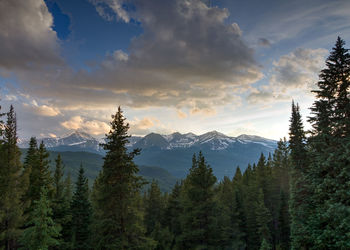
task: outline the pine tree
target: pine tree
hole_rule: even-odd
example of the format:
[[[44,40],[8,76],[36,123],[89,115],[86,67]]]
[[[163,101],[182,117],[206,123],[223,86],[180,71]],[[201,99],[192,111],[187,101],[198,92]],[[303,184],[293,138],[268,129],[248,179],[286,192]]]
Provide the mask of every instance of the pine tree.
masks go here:
[[[106,152],[102,171],[94,185],[96,189],[94,197],[96,198],[95,205],[95,223],[100,224],[93,227],[98,230],[96,233],[96,248],[118,249],[137,248],[148,244],[149,242],[144,236],[144,230],[142,226],[142,212],[139,207],[140,199],[140,189],[143,184],[142,178],[137,176],[138,168],[133,161],[134,156],[140,153],[138,149],[128,153],[126,146],[129,136],[127,132],[129,128],[129,124],[125,123],[125,119],[119,106],[117,113],[112,116],[111,128],[110,132],[106,135],[106,143],[101,144]]]
[[[144,203],[145,209],[145,213],[144,218],[146,230],[146,235],[150,235],[153,231],[157,223],[161,221],[162,214],[164,209],[164,203],[163,201],[161,192],[159,187],[156,181],[152,181],[151,185],[146,195]]]
[[[220,242],[218,242],[217,247],[223,249],[227,248],[240,249],[245,249],[244,234],[244,229],[241,228],[244,217],[240,217],[241,215],[241,204],[236,204],[240,202],[240,197],[236,197],[239,195],[239,190],[237,186],[240,185],[241,172],[238,167],[234,179],[236,181],[235,185],[231,182],[229,178],[225,176],[223,180],[216,189],[218,209],[217,217],[219,228],[219,234]]]
[[[182,231],[181,229],[181,225],[180,216],[181,216],[183,212],[182,201],[182,197],[181,192],[183,185],[182,183],[177,182],[173,188],[173,189],[168,199],[167,206],[165,210],[165,212],[162,225],[167,225],[169,229],[169,231],[172,235],[172,242],[170,246],[172,250],[178,242],[177,242]]]
[[[69,224],[71,219],[70,208],[70,204],[71,200],[69,198],[65,193],[65,183],[63,178],[64,174],[64,168],[60,154],[59,153],[55,161],[55,170],[53,178],[53,190],[52,205],[53,215],[52,217],[54,221],[61,229],[61,238],[59,239],[60,243],[60,249],[67,249],[70,241],[70,236],[71,234]]]
[[[290,204],[289,208],[291,217],[291,249],[308,249],[312,244],[309,240],[310,233],[307,229],[308,216],[310,216],[311,202],[310,200],[311,196],[309,183],[307,179],[308,163],[307,161],[308,157],[306,147],[306,139],[301,118],[299,107],[292,102],[292,113],[290,121],[290,128],[289,137],[290,135],[289,145],[291,157],[290,186],[291,190],[290,199]]]
[[[216,204],[214,198],[214,185],[216,182],[216,178],[213,174],[211,167],[206,164],[204,157],[200,151],[197,159],[194,154],[193,163],[189,174],[186,178],[184,185],[184,193],[183,204],[184,210],[182,218],[181,217],[182,224],[181,247],[186,249],[205,248],[209,248],[215,246],[216,241],[221,239],[216,238],[218,230],[215,219]]]
[[[286,250],[290,249],[290,226],[288,204],[287,198],[284,191],[282,190],[281,189],[280,196],[280,202],[278,222],[279,234],[278,240],[278,244],[281,250]]]
[[[20,152],[17,146],[17,121],[13,106],[11,105],[10,110],[7,114],[7,120],[4,131],[3,143],[1,144],[0,153],[0,181],[1,185],[0,190],[0,242],[2,249],[11,249],[16,248],[17,243],[20,233],[20,228],[23,222],[23,210],[24,206],[22,198],[25,188],[26,181],[24,179],[22,166],[20,162]]]
[[[72,222],[71,220],[72,232],[71,230],[72,238],[72,245],[73,249],[82,250],[87,249],[91,249],[91,236],[90,227],[92,212],[92,208],[89,199],[89,192],[88,181],[84,173],[84,169],[81,164],[79,171],[79,174],[75,186],[75,190],[71,204]]]
[[[269,228],[269,224],[272,220],[271,215],[269,211],[266,207],[264,203],[264,195],[262,190],[260,187],[258,195],[258,198],[256,202],[256,212],[257,217],[256,217],[258,228],[258,233],[260,238],[260,242],[263,242],[263,240],[270,244],[271,240],[271,233]]]
[[[0,104],[0,143],[4,142],[3,141],[3,137],[2,139],[4,128],[4,123],[2,119],[2,116],[6,115],[5,114],[1,112],[2,107],[1,106]]]
[[[31,200],[31,204],[28,209],[29,213],[33,208],[33,203],[35,200],[39,200],[41,192],[42,187],[45,187],[48,191],[50,196],[52,196],[53,189],[52,186],[52,180],[51,173],[49,169],[49,163],[48,159],[49,155],[47,151],[43,142],[42,141],[38,149],[36,149],[36,142],[35,138],[31,138],[31,142],[29,150],[26,157],[25,166],[31,168],[29,179],[29,185],[26,197]]]
[[[53,246],[58,246],[59,242],[57,238],[59,235],[59,228],[54,222],[52,218],[52,210],[48,198],[48,194],[47,190],[44,185],[41,190],[39,200],[34,201],[33,208],[31,212],[31,219],[28,224],[28,228],[25,229],[21,239],[22,247],[21,249],[28,249],[32,250],[37,249],[44,250],[48,249]]]
[[[350,143],[349,124],[349,101],[350,55],[348,49],[344,48],[345,42],[339,37],[326,62],[326,68],[321,71],[319,82],[317,84],[319,89],[315,91],[317,98],[311,109],[313,115],[308,119],[312,124],[312,135],[309,140],[310,156],[311,162],[307,176],[312,190],[312,200],[314,207],[313,216],[309,218],[309,229],[314,247],[332,249],[345,249],[350,248],[350,243],[348,239],[350,228],[350,202],[348,196],[350,174],[349,170],[350,158],[348,151]]]
[[[256,167],[254,163],[253,168],[249,165],[243,175],[244,190],[244,194],[243,207],[245,212],[246,224],[246,243],[247,249],[258,249],[260,245],[260,241],[258,232],[257,215],[256,206],[256,202],[258,198],[258,192],[259,190],[257,182],[256,171]]]

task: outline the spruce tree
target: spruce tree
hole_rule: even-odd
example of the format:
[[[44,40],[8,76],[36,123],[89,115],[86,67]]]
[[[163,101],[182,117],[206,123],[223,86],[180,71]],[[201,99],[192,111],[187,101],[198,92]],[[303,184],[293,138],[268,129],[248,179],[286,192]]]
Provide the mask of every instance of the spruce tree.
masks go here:
[[[72,241],[72,248],[78,250],[91,249],[91,232],[90,225],[92,217],[92,208],[89,199],[89,192],[88,181],[84,173],[84,169],[81,164],[79,171],[79,175],[75,184],[75,191],[72,200],[71,205],[71,209],[72,219],[71,223],[72,231],[71,229]]]
[[[17,145],[17,124],[16,115],[13,106],[11,105],[10,110],[7,114],[7,119],[3,137],[3,142],[0,149],[0,181],[1,185],[0,194],[0,244],[2,249],[12,249],[16,248],[18,239],[20,234],[20,228],[23,222],[23,212],[24,206],[22,197],[26,186],[25,187],[26,182],[23,175],[23,169],[20,160],[20,152]]]
[[[21,238],[22,249],[26,250],[28,249],[32,250],[36,249],[45,250],[51,247],[58,246],[60,242],[56,239],[59,237],[59,227],[54,222],[52,218],[52,211],[48,197],[47,189],[44,185],[41,189],[40,196],[39,200],[35,200],[33,204],[33,209],[31,212],[30,220],[28,223],[28,227],[25,229]]]
[[[290,203],[289,207],[291,218],[291,245],[292,249],[308,249],[312,244],[310,241],[310,233],[307,227],[308,218],[311,214],[310,207],[311,203],[310,184],[307,179],[308,165],[308,156],[306,148],[306,138],[300,113],[299,106],[292,103],[292,112],[290,122],[290,130],[289,134],[290,138],[289,143],[292,165],[291,163],[290,180]]]
[[[263,191],[260,187],[258,195],[258,198],[256,202],[256,219],[258,227],[258,232],[260,240],[262,243],[264,239],[269,245],[271,241],[271,233],[269,228],[269,224],[272,220],[271,215],[269,211],[266,207],[264,203],[264,196]]]
[[[71,203],[70,197],[66,195],[65,190],[65,183],[63,178],[64,174],[64,168],[60,154],[59,153],[55,161],[55,169],[53,179],[53,189],[52,206],[53,214],[52,218],[57,225],[61,227],[61,238],[59,239],[60,243],[60,249],[68,249],[70,242],[70,237],[71,233],[69,224],[71,219],[70,208],[70,201]]]
[[[241,218],[241,209],[239,189],[234,186],[230,180],[226,175],[223,180],[216,189],[218,209],[217,218],[219,226],[219,237],[220,241],[217,243],[217,247],[223,249],[227,248],[240,249],[245,249],[244,231],[241,227],[242,223],[244,219],[244,214]],[[241,171],[237,168],[235,177],[236,185],[240,185]]]
[[[192,162],[193,162],[190,172],[186,178],[184,185],[184,193],[183,204],[184,210],[182,220],[181,247],[187,249],[206,248],[210,248],[214,247],[217,240],[221,240],[216,237],[218,230],[215,219],[216,205],[214,198],[214,185],[216,182],[216,178],[213,174],[212,169],[205,161],[204,157],[200,151],[197,159],[194,154]]]
[[[279,210],[278,225],[279,231],[278,229],[279,234],[278,241],[279,248],[282,250],[286,250],[290,249],[290,224],[288,202],[285,192],[281,189],[280,196],[280,200],[279,204],[280,204]]]
[[[327,249],[345,249],[350,248],[349,236],[350,226],[350,202],[348,196],[350,174],[349,170],[350,160],[348,149],[350,144],[349,123],[349,103],[350,55],[348,49],[344,48],[345,43],[339,36],[326,62],[326,68],[321,71],[320,78],[317,84],[319,89],[315,91],[316,95],[316,100],[311,108],[312,114],[309,120],[313,127],[309,141],[310,156],[311,162],[308,173],[308,178],[312,191],[312,201],[314,206],[313,216],[309,218],[309,230],[311,234],[311,240],[315,247]]]
[[[162,224],[165,226],[168,226],[169,230],[173,237],[172,238],[172,242],[170,246],[172,250],[178,242],[181,231],[182,233],[181,226],[180,216],[181,216],[183,212],[182,201],[182,195],[181,193],[183,185],[182,183],[176,182],[168,199],[167,206],[165,210],[165,212]]]
[[[158,185],[156,181],[152,181],[151,185],[146,195],[144,200],[145,212],[144,218],[146,230],[146,235],[150,235],[153,231],[155,228],[156,224],[160,222],[164,208],[164,203],[162,198],[162,194]]]
[[[143,216],[139,206],[140,200],[140,189],[143,184],[142,178],[137,176],[138,168],[133,161],[134,156],[140,153],[138,149],[128,153],[127,146],[129,136],[127,132],[129,128],[129,124],[125,122],[125,119],[119,106],[117,113],[112,116],[111,128],[110,132],[106,135],[105,142],[102,146],[106,152],[102,171],[94,185],[96,189],[94,192],[95,202],[95,223],[98,223],[94,227],[98,231],[94,232],[96,238],[95,242],[96,244],[95,248],[100,249],[102,248],[113,249],[141,248],[150,242],[145,238],[142,223]]]
[[[27,192],[27,197],[31,200],[31,204],[28,210],[30,212],[33,208],[33,203],[35,200],[39,200],[41,192],[42,187],[45,187],[48,191],[51,198],[53,190],[52,185],[52,180],[51,173],[49,169],[49,161],[48,159],[49,155],[47,151],[43,142],[41,142],[39,147],[36,151],[36,142],[35,138],[31,138],[29,151],[28,151],[25,163],[25,166],[31,168],[29,179],[29,186]]]

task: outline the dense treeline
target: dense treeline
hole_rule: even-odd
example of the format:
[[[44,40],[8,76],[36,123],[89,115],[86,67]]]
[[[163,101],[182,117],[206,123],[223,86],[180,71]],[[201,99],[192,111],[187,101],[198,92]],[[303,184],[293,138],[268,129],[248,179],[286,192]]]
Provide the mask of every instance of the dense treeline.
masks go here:
[[[138,168],[133,161],[139,150],[129,152],[126,147],[129,127],[120,108],[112,117],[111,128],[103,145],[106,152],[102,169],[91,190],[82,165],[74,186],[69,175],[64,179],[64,166],[59,154],[56,160],[54,173],[49,170],[48,153],[43,143],[39,143],[32,137],[24,161],[20,163],[20,152],[17,146],[17,124],[15,111],[11,105],[9,112],[0,114],[0,249],[183,249],[350,249],[350,85],[350,55],[339,37],[326,63],[326,69],[322,70],[309,120],[312,125],[311,131],[304,131],[299,105],[293,102],[290,124],[290,141],[280,140],[273,155],[261,155],[257,164],[249,165],[243,174],[238,166],[234,177],[217,180],[201,152],[193,156],[192,165],[186,178],[175,185],[171,193],[162,193],[157,183],[152,182],[148,191],[142,195],[141,190],[146,181],[138,174]]]

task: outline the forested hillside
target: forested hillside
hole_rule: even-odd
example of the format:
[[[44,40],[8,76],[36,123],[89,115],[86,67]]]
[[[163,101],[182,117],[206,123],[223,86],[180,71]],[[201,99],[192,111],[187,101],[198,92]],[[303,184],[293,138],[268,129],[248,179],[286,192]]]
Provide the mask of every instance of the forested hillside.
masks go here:
[[[134,164],[134,158],[141,152],[136,148],[131,151],[127,149],[129,126],[120,107],[112,117],[110,129],[102,146],[107,153],[99,163],[101,168],[90,189],[88,179],[96,173],[90,172],[90,164],[96,164],[88,158],[89,154],[81,154],[85,163],[79,166],[79,159],[73,160],[75,169],[79,169],[74,182],[70,176],[64,176],[63,154],[56,154],[52,171],[49,162],[49,153],[43,143],[38,144],[35,138],[31,138],[28,149],[21,160],[21,152],[17,145],[17,118],[13,107],[6,113],[0,114],[0,249],[185,249],[350,249],[350,55],[342,39],[338,38],[326,62],[326,68],[321,71],[315,92],[315,100],[311,108],[312,114],[307,118],[312,127],[310,131],[305,131],[298,103],[292,102],[289,132],[289,141],[281,139],[275,152],[267,157],[261,154],[257,164],[248,165],[244,173],[238,167],[233,178],[225,177],[219,181],[201,151],[193,155],[191,167],[185,178],[177,183],[169,193],[162,192],[156,180],[151,183],[146,193],[141,192],[149,173],[158,169],[152,168],[147,170]]]

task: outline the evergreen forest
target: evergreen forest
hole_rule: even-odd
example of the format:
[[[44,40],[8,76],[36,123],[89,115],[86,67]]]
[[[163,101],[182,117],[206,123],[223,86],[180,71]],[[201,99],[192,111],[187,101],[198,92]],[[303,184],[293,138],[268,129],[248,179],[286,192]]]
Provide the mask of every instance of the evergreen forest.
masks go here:
[[[310,116],[303,118],[298,104],[292,101],[290,120],[289,139],[281,139],[275,152],[270,155],[261,154],[257,164],[249,165],[244,173],[237,167],[234,177],[217,180],[201,151],[194,155],[186,178],[176,183],[171,192],[163,193],[155,180],[146,192],[141,191],[147,181],[137,174],[139,170],[133,159],[141,150],[127,150],[129,125],[120,107],[112,117],[109,131],[102,146],[106,152],[101,172],[90,185],[81,164],[78,177],[74,180],[64,175],[65,171],[60,154],[56,157],[54,172],[49,169],[48,151],[43,143],[31,138],[29,148],[21,162],[21,153],[17,145],[17,122],[16,113],[12,105],[8,111],[0,110],[0,249],[23,249],[28,250],[61,249],[224,249],[250,250],[350,249],[350,54],[343,41],[339,36],[326,61],[326,67],[320,72]],[[312,125],[309,131],[304,130],[303,119]]]

